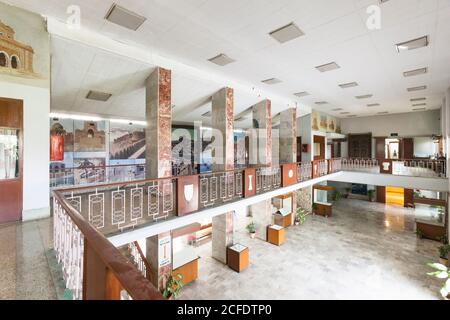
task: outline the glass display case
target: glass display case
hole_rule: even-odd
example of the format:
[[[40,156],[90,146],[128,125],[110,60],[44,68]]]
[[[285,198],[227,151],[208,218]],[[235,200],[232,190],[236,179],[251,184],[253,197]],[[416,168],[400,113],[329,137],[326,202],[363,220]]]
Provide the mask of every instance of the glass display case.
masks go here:
[[[19,130],[10,128],[0,128],[0,180],[14,179],[19,177]]]

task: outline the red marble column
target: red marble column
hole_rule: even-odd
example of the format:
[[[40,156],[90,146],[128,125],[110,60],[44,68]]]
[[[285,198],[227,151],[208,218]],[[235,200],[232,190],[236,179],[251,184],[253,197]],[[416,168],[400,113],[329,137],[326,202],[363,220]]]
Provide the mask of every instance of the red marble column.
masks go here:
[[[171,177],[172,173],[171,160],[171,148],[172,120],[171,97],[171,71],[158,67],[149,77],[146,81],[146,118],[147,122],[146,137],[146,178],[149,179]],[[146,239],[146,257],[152,267],[151,276],[154,285],[160,290],[164,289],[167,278],[172,271],[172,241],[170,232],[151,237]],[[162,190],[163,181],[160,185]]]
[[[234,92],[232,88],[223,88],[212,96],[212,127],[215,138],[215,142],[213,145],[215,155],[213,159],[213,172],[222,172],[234,169]],[[212,223],[213,227],[212,234],[212,257],[223,263],[227,263],[226,253],[228,247],[234,244],[234,216],[233,212],[229,212],[213,218]],[[230,178],[234,178],[233,174]]]

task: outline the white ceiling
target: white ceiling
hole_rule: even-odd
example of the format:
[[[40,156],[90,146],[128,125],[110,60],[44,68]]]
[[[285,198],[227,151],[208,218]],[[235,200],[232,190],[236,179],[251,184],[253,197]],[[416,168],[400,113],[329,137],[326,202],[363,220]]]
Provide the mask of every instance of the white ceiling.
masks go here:
[[[370,31],[366,28],[367,7],[372,4],[379,4],[378,0],[188,0],[114,0],[119,4],[149,18],[137,32],[131,31],[105,21],[104,17],[113,2],[102,0],[11,0],[7,2],[63,21],[67,19],[67,7],[75,3],[81,7],[82,27],[102,34],[121,42],[149,50],[196,68],[264,88],[261,80],[275,77],[281,79],[282,83],[266,87],[270,91],[304,105],[339,116],[342,111],[364,117],[385,111],[393,113],[410,112],[412,108],[411,98],[427,97],[428,109],[440,108],[446,87],[450,87],[450,0],[390,0],[382,5],[382,30]],[[91,48],[80,51],[79,44],[57,38],[53,43],[54,56],[53,103],[52,108],[84,112],[107,113],[117,112],[142,118],[144,107],[139,101],[143,100],[142,83],[153,66],[116,56]],[[174,73],[173,87],[176,120],[190,120],[207,111],[208,107],[198,107],[221,85]],[[269,32],[293,21],[305,32],[305,36],[281,45],[269,36]],[[97,84],[118,93],[107,105],[88,102],[83,99],[84,91]],[[430,36],[430,45],[426,48],[397,53],[394,44],[424,36]],[[206,60],[223,52],[237,61],[222,68]],[[236,91],[236,114],[252,104],[254,97],[243,97]],[[321,74],[313,67],[336,60],[342,69]],[[428,66],[429,74],[408,78],[403,78],[403,72]],[[342,90],[337,84],[358,81],[359,87]],[[407,87],[427,85],[428,90],[409,94]],[[312,95],[298,99],[293,93],[307,90]],[[373,94],[371,99],[357,100],[354,96]],[[329,105],[315,106],[316,101],[328,101]],[[379,107],[367,108],[368,103],[381,103]],[[336,108],[345,109],[338,112],[330,111]],[[280,110],[288,106],[278,106]]]

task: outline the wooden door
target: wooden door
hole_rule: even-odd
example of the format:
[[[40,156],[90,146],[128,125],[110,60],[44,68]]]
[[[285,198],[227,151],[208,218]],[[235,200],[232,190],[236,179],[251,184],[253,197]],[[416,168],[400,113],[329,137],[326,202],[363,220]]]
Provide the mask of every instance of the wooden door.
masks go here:
[[[377,186],[377,192],[376,190],[377,196],[377,202],[382,203],[386,203],[386,188],[383,186]]]
[[[375,158],[380,160],[384,160],[386,157],[386,152],[385,148],[386,142],[386,138],[376,138],[375,154],[376,152]]]
[[[407,207],[414,207],[414,189],[404,189],[404,206]]]
[[[414,158],[414,139],[412,138],[406,138],[402,139],[400,151],[401,159],[410,160]]]
[[[348,135],[348,152],[350,158],[372,158],[372,134],[360,134],[356,135]]]
[[[10,99],[0,98],[0,223],[12,222],[21,220],[22,214],[23,182],[22,158],[23,152],[23,101]]]
[[[314,136],[314,143],[313,150],[312,150],[314,153],[314,160],[325,160],[325,147],[326,149],[325,142],[325,137],[321,136]],[[319,145],[320,145],[316,151],[316,144]],[[317,154],[316,152],[317,150]]]

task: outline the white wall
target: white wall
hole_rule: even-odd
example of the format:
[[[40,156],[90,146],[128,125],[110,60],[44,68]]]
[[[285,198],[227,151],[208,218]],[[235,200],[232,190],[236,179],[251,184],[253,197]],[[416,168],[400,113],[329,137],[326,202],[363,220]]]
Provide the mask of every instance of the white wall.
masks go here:
[[[50,216],[49,201],[49,122],[50,100],[50,89],[23,85],[10,82],[0,82],[0,97],[23,100],[24,114],[24,149],[23,172],[23,221]]]
[[[436,146],[437,146],[430,137],[415,137],[414,140],[414,156],[417,157],[428,157],[437,153]]]
[[[302,137],[302,144],[309,144],[310,146],[310,152],[306,153],[302,152],[302,161],[306,161],[305,162],[314,160],[313,159],[313,155],[312,150],[313,147],[311,131],[311,114],[298,118],[297,127],[301,129],[299,130],[298,131],[298,135]]]
[[[440,114],[440,110],[431,110],[433,111],[416,112],[378,116],[351,118],[342,119],[341,122],[342,131],[347,134],[352,133],[354,134],[372,132],[373,137],[379,137],[390,136],[391,133],[398,133],[400,137],[403,137],[440,134],[441,130]]]

